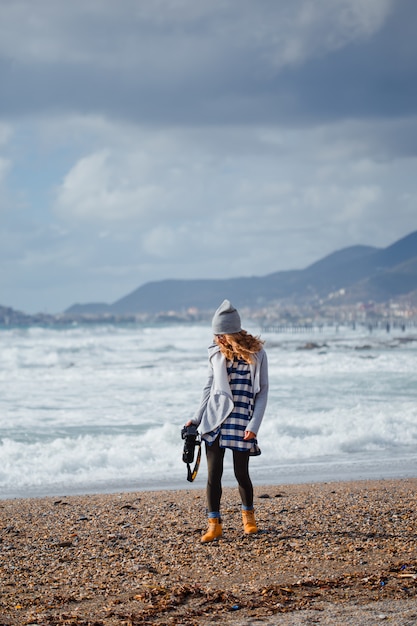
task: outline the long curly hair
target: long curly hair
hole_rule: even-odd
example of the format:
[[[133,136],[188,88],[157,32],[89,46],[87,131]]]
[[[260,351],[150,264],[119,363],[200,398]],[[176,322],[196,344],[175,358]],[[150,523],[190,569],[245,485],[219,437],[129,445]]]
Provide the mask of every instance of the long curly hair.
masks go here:
[[[239,331],[241,332],[230,334],[216,335],[214,339],[215,343],[220,347],[220,350],[227,360],[232,360],[236,358],[250,364],[254,362],[254,355],[262,349],[264,341],[259,338],[252,335],[244,330]]]

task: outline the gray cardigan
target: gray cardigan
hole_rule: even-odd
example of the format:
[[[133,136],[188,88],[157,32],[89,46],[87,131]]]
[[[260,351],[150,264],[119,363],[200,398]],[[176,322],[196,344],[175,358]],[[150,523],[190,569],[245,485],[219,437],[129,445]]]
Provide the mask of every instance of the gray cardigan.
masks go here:
[[[219,427],[232,411],[234,407],[233,398],[228,379],[225,356],[221,353],[219,346],[213,344],[209,349],[209,373],[207,382],[203,390],[200,405],[192,420],[195,425],[199,426],[200,433],[203,435],[212,431]],[[257,434],[263,418],[266,406],[268,393],[268,368],[266,352],[262,349],[254,355],[256,361],[250,366],[254,397],[254,405],[253,416],[245,429]]]

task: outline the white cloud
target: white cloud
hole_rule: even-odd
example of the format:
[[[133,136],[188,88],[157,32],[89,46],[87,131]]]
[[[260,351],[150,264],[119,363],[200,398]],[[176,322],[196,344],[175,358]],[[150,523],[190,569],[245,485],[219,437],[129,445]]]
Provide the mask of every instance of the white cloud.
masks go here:
[[[172,227],[165,225],[157,225],[144,235],[143,240],[143,249],[152,257],[158,257],[162,259],[169,259],[175,257],[181,256],[181,250],[184,250],[183,245],[187,241],[183,236],[184,232],[179,232]],[[185,229],[179,229],[183,231]]]
[[[259,10],[259,4],[253,5],[254,11],[242,11],[233,28],[237,41],[252,40],[256,47],[264,51],[265,58],[270,60],[276,68],[300,63],[310,57],[317,57],[341,48],[354,41],[369,37],[380,29],[391,11],[394,4],[393,0],[370,0],[366,2],[362,0],[317,0],[313,3],[309,0],[303,0],[299,2],[283,2],[275,4],[275,12],[268,17],[267,13],[271,6],[265,5],[263,10]]]
[[[207,0],[160,0],[149,3],[125,0],[122,8],[111,0],[73,0],[69,2],[57,2],[53,0],[15,0],[0,5],[0,52],[6,57],[22,63],[40,63],[50,65],[61,63],[111,68],[151,67],[169,77],[172,72],[186,74],[198,70],[223,56],[225,50],[259,50],[277,67],[302,61],[309,55],[318,55],[343,46],[355,39],[369,36],[381,27],[393,4],[393,0],[317,0],[313,4],[310,0],[270,2],[245,0],[221,0],[214,3]],[[107,36],[111,27],[111,37]]]
[[[339,4],[341,8],[339,21],[345,32],[349,33],[349,37],[362,36],[368,36],[380,29],[394,6],[394,0],[368,0],[364,3],[363,0],[340,0]],[[326,0],[327,8],[330,9],[335,3],[330,0]]]
[[[89,223],[102,241],[135,241],[138,256],[147,254],[151,258],[180,260],[188,254],[209,256],[214,245],[226,250],[238,231],[243,248],[251,247],[254,234],[267,240],[284,236],[287,231],[297,232],[300,227],[313,231],[326,227],[340,231],[336,239],[342,243],[347,232],[351,232],[350,243],[361,237],[361,225],[374,219],[375,211],[389,213],[396,186],[389,173],[395,169],[397,176],[412,170],[415,161],[407,155],[391,154],[389,144],[383,147],[375,143],[375,137],[381,138],[381,130],[370,123],[347,123],[300,129],[251,128],[169,129],[157,132],[120,125],[106,126],[102,136],[106,147],[78,160],[67,174],[58,190],[54,207],[55,214],[80,226]],[[286,256],[285,268],[293,267],[298,250],[294,247],[294,255]],[[306,262],[320,255],[319,243]],[[261,254],[274,256],[273,249],[268,248]],[[412,193],[415,186],[409,179],[408,186]],[[389,127],[390,121],[376,123]],[[398,200],[396,210],[403,201]]]
[[[0,146],[4,146],[5,145],[9,142],[13,135],[13,129],[11,125],[10,124],[2,123],[0,120]]]
[[[7,177],[12,167],[12,159],[9,157],[0,155],[0,185],[3,187],[0,187],[0,210],[5,203],[4,202],[6,192],[4,186],[6,182]],[[11,126],[0,122],[0,148],[7,153],[6,151],[13,134],[13,130]]]
[[[109,150],[103,150],[80,159],[67,174],[57,193],[55,208],[57,212],[68,219],[108,221],[123,221],[133,217],[138,218],[142,217],[155,206],[160,195],[158,187],[151,183],[140,183],[141,174],[140,170],[135,172],[135,165],[140,165],[143,155],[134,154],[127,158],[114,159]]]

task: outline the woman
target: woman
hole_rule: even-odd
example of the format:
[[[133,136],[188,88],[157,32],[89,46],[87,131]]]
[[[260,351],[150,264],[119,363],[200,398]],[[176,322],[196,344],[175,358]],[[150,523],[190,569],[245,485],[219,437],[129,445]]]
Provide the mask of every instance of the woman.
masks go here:
[[[222,522],[220,514],[220,503],[222,492],[221,482],[225,449],[230,448],[233,454],[234,473],[238,483],[241,500],[244,532],[250,534],[257,532],[253,502],[253,488],[249,473],[249,458],[251,450],[257,447],[256,437],[263,418],[267,400],[268,388],[268,374],[267,357],[260,339],[251,335],[241,328],[241,321],[237,311],[228,300],[224,301],[215,313],[212,322],[214,343],[209,349],[209,377],[203,392],[200,406],[194,417],[186,425],[198,425],[202,438],[205,442],[208,471],[207,492],[208,518],[209,525],[207,531],[202,537],[201,542],[210,542],[222,535]]]

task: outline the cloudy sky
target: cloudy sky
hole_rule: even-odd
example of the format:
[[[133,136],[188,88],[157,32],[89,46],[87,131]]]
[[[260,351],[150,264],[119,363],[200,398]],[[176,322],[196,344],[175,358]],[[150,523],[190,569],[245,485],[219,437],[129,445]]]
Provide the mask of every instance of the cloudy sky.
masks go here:
[[[354,244],[384,246],[417,229],[417,1],[409,0],[112,0],[0,0],[0,304],[29,312],[60,312],[75,302],[114,301],[146,282],[168,278],[212,278],[267,274],[279,270],[302,268],[335,250]]]

